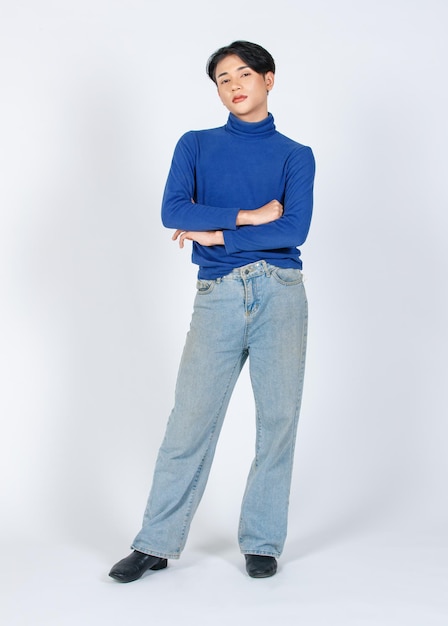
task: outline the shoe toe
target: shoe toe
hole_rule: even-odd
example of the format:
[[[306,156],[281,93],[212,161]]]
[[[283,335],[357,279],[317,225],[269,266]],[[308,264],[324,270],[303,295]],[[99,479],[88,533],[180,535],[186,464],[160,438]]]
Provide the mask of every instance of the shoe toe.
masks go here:
[[[263,578],[273,576],[277,570],[277,562],[275,558],[271,556],[253,555],[247,554],[249,555],[245,555],[246,561],[246,570],[249,576],[255,578]]]
[[[165,568],[167,564],[166,560],[152,555],[148,555],[137,551],[135,551],[127,557],[116,563],[109,572],[109,576],[120,582],[131,582],[140,578],[147,570],[151,569],[155,570]]]

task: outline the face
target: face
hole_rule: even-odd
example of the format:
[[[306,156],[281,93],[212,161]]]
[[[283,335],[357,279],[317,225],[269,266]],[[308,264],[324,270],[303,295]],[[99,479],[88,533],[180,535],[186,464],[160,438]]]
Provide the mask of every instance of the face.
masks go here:
[[[259,122],[268,116],[267,96],[274,84],[274,76],[273,72],[267,72],[264,76],[251,69],[237,55],[230,55],[221,60],[216,67],[216,79],[219,97],[228,110],[241,120],[249,122]]]

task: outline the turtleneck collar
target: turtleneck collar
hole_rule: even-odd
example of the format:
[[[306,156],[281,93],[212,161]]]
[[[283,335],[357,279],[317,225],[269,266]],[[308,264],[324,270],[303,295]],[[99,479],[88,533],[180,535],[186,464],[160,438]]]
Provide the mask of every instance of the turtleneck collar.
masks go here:
[[[268,113],[268,116],[260,122],[246,122],[241,120],[231,113],[229,113],[228,121],[225,126],[225,129],[232,134],[248,138],[252,137],[255,138],[263,138],[274,134],[276,130],[273,117],[271,113]]]

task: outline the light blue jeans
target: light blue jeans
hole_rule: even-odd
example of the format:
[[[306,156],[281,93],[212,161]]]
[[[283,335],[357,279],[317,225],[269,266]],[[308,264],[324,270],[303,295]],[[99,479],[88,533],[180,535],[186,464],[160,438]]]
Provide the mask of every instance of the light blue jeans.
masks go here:
[[[192,519],[204,492],[221,427],[232,392],[245,361],[249,357],[250,374],[256,409],[256,454],[251,467],[242,504],[239,528],[239,543],[242,554],[280,556],[286,536],[289,498],[296,433],[301,401],[304,374],[307,327],[307,302],[300,269],[280,269],[261,261],[234,270],[230,274],[215,280],[199,280],[192,319],[181,361],[176,387],[174,407],[168,421],[166,433],[159,452],[142,527],[131,547],[144,553],[166,558],[179,558],[185,544]]]

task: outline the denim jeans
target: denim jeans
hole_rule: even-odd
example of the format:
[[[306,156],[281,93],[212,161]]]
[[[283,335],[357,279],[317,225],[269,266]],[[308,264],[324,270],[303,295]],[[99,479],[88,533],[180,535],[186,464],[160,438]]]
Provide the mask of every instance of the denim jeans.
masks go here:
[[[192,519],[204,492],[225,413],[235,384],[245,362],[249,356],[250,377],[256,405],[256,453],[250,470],[242,503],[239,530],[239,543],[242,554],[280,556],[286,538],[288,508],[296,432],[300,408],[304,373],[307,329],[307,302],[300,269],[280,269],[261,261],[234,270],[230,274],[215,280],[198,280],[193,316],[181,360],[176,386],[174,407],[169,418],[165,436],[158,455],[142,528],[134,540],[132,548],[145,553],[167,558],[179,558],[185,544]]]

